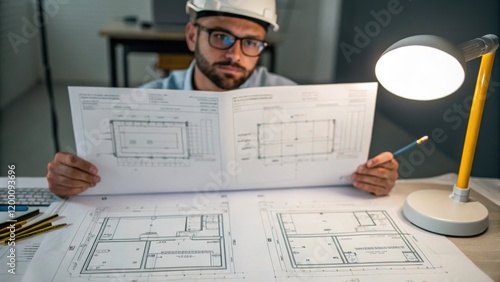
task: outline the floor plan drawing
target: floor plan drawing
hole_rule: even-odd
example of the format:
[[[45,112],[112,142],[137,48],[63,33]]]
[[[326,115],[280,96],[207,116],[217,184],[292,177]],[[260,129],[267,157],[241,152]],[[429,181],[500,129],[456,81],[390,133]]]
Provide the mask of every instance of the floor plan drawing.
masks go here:
[[[94,164],[98,164],[101,181],[98,185],[104,189],[88,189],[84,194],[109,194],[134,193],[143,193],[146,188],[150,192],[183,191],[191,191],[206,184],[210,179],[210,173],[223,170],[224,166],[220,118],[222,108],[217,93],[198,92],[187,95],[184,91],[152,89],[127,89],[80,87],[69,87],[74,128],[76,151],[79,156]],[[190,177],[193,175],[201,175],[201,177]]]
[[[212,134],[213,130],[211,120],[201,120],[199,124],[192,124],[188,122],[158,121],[128,120],[111,120],[110,125],[113,154],[117,159],[118,164],[124,166],[185,166],[189,165],[188,159],[192,158],[201,159],[213,159],[215,153]]]
[[[413,237],[401,229],[389,211],[380,209],[362,210],[318,208],[299,206],[280,208],[274,203],[272,209],[267,203],[261,203],[262,218],[268,238],[269,251],[277,276],[320,277],[327,275],[350,276],[354,274],[361,275],[370,274],[383,275],[392,274],[411,269],[430,273],[437,272],[442,272],[441,266],[433,264],[418,247]]]
[[[362,150],[364,126],[367,118],[365,114],[366,110],[363,106],[354,105],[348,105],[339,110],[339,108],[331,105],[326,105],[317,111],[322,112],[320,120],[312,117],[307,117],[304,113],[308,111],[308,107],[302,106],[291,109],[281,106],[265,108],[262,120],[266,121],[257,125],[257,158],[265,163],[266,167],[273,165],[294,165],[305,162],[326,162],[336,156],[344,158],[359,154]],[[249,145],[247,134],[243,140]],[[347,118],[340,118],[339,111]]]
[[[312,88],[295,95],[283,87],[277,96],[263,90],[259,95],[234,95],[232,102],[234,151],[230,153],[243,171],[251,170],[256,172],[251,175],[242,174],[235,177],[237,183],[242,186],[251,186],[260,185],[260,182],[273,181],[300,186],[300,180],[304,178],[333,181],[345,181],[345,177],[351,174],[354,167],[348,171],[348,165],[358,159],[366,158],[370,137],[367,133],[371,132],[374,110],[371,104],[375,100],[368,89],[337,89],[323,92],[317,91]],[[331,167],[334,174],[317,175],[325,167]],[[252,175],[259,175],[258,179]]]
[[[82,226],[86,231],[79,244],[76,240],[72,246],[74,255],[67,271],[71,277],[78,278],[86,277],[90,279],[97,279],[105,277],[148,277],[152,278],[181,276],[188,277],[203,274],[214,276],[220,275],[229,276],[234,272],[230,242],[230,235],[227,209],[221,209],[195,213],[194,212],[180,213],[165,209],[157,209],[131,208],[98,208],[88,213]]]
[[[187,129],[189,123],[175,122],[134,121],[115,120],[111,120],[110,124],[113,141],[113,151],[116,158],[129,157],[170,158],[189,158]]]
[[[208,214],[206,215],[171,216],[135,217],[107,217],[102,220],[101,227],[83,267],[81,273],[83,274],[111,272],[115,271],[130,272],[145,272],[152,271],[202,269],[226,269],[226,263],[222,218],[222,214]],[[125,263],[117,258],[125,254],[126,259]],[[121,262],[118,266],[113,262]]]

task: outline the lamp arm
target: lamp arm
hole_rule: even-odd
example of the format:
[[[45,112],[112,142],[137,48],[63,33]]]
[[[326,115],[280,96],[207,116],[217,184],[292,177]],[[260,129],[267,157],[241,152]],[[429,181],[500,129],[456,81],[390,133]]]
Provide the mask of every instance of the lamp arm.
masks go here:
[[[499,45],[499,38],[495,35],[489,34],[482,37],[474,39],[461,44],[457,46],[462,52],[464,56],[465,62],[467,62],[480,57],[485,54],[490,54],[495,52]]]
[[[494,52],[482,56],[480,67],[477,80],[468,123],[464,145],[457,180],[456,187],[462,189],[468,189],[469,180],[476,146],[477,142],[482,115],[486,98],[494,60],[495,56]]]

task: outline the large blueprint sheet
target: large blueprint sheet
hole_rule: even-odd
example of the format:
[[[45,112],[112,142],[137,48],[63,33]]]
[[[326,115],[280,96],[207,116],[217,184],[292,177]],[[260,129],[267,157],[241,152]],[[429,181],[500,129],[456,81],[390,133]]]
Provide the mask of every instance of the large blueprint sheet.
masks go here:
[[[279,281],[491,281],[459,249],[443,236],[432,234],[416,228],[403,218],[400,207],[403,199],[391,196],[378,198],[350,187],[326,187],[301,189],[251,190],[246,191],[108,196],[78,196],[54,208],[71,226],[48,234],[30,265],[24,281]]]
[[[179,192],[192,191],[340,185],[349,183],[351,174],[359,164],[364,163],[368,157],[375,107],[377,83],[342,84],[253,88],[222,92],[75,87],[69,87],[74,132],[78,155],[96,164],[103,181],[94,188],[86,190],[84,194],[115,194],[157,192]]]

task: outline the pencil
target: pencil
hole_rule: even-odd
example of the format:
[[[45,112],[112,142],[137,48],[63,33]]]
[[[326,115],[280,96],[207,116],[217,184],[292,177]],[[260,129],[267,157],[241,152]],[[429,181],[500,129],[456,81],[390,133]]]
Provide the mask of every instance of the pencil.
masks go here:
[[[23,234],[29,232],[33,232],[36,230],[50,226],[51,226],[51,222],[57,219],[58,216],[59,215],[55,214],[53,215],[29,224],[19,227],[13,232],[17,235]],[[8,232],[0,234],[0,241],[4,240],[6,238],[10,237],[11,232]]]
[[[424,136],[419,139],[409,144],[394,152],[393,151],[393,155],[394,157],[414,147],[415,146],[419,145],[423,143],[428,140],[428,136]]]
[[[15,239],[16,242],[22,240],[30,238],[40,234],[42,234],[61,228],[67,225],[66,223],[61,223],[63,224],[60,224],[43,228],[32,232],[16,236]],[[4,240],[1,242],[5,245],[8,243],[9,239],[5,240]]]
[[[50,222],[44,222],[46,223],[42,223],[35,226],[31,226],[30,228],[23,229],[19,231],[15,231],[16,235],[21,235],[26,233],[30,233],[40,229],[48,227],[52,225],[52,223]]]
[[[12,220],[18,220],[16,221],[28,219],[34,217],[39,214],[40,214],[40,210],[38,209],[32,211],[17,217]]]
[[[1,238],[4,234],[5,233],[10,233],[10,231],[11,227],[18,228],[23,227],[21,226],[27,223],[27,221],[25,220],[23,221],[19,221],[15,223],[14,223],[10,226],[0,229],[0,236]]]
[[[54,221],[59,216],[56,214],[50,216],[32,223],[24,226],[16,230],[16,234],[19,233],[26,231],[24,230],[40,228],[40,225]]]
[[[32,211],[17,217],[6,221],[1,223],[0,224],[0,228],[4,228],[5,227],[10,226],[10,224],[20,221],[26,220],[35,216],[39,214],[41,210],[37,209]]]

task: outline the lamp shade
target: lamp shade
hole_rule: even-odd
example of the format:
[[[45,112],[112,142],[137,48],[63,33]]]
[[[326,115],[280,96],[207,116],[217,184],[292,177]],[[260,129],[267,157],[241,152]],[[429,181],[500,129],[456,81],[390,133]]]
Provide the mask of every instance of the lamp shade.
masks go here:
[[[375,73],[378,80],[384,88],[394,94],[408,99],[419,100],[431,100],[441,98],[453,93],[462,85],[465,77],[465,61],[463,53],[455,46],[451,43],[442,38],[432,35],[417,35],[400,40],[388,48],[382,55],[378,61],[375,68]]]

